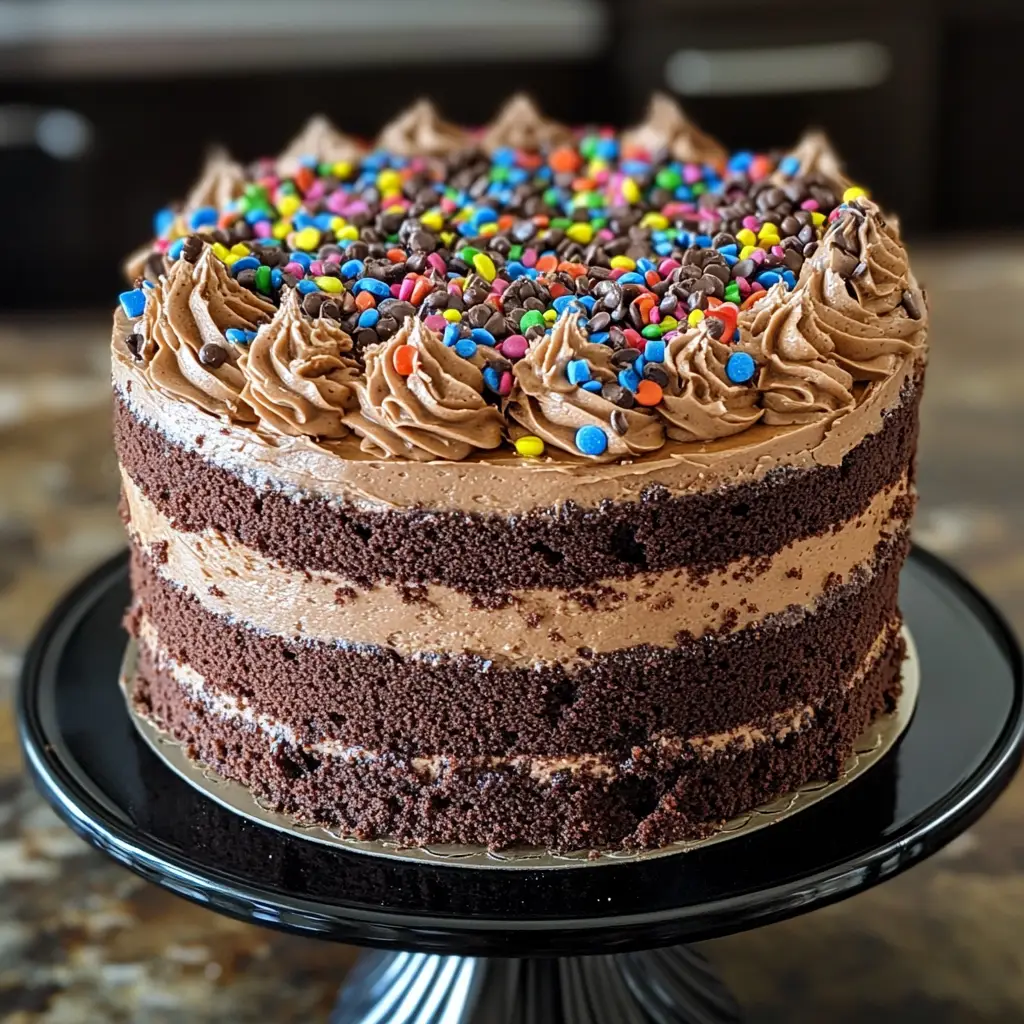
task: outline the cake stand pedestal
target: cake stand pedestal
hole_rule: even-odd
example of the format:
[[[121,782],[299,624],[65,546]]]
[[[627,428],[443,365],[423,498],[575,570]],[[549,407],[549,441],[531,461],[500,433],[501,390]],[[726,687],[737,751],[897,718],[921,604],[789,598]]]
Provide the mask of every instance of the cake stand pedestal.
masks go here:
[[[703,958],[684,944],[751,928],[829,904],[883,881],[927,857],[974,822],[1007,784],[1019,763],[1024,732],[1024,687],[1019,649],[1001,617],[978,592],[935,557],[915,549],[901,579],[901,603],[920,657],[921,688],[913,720],[895,748],[872,769],[822,802],[768,828],[676,856],[552,869],[469,869],[417,860],[390,860],[327,846],[253,823],[205,797],[168,768],[136,733],[124,704],[117,679],[126,640],[118,625],[129,596],[124,555],[105,564],[70,593],[44,625],[27,658],[17,707],[21,741],[30,772],[59,815],[85,839],[149,880],[215,911],[281,930],[374,947],[349,975],[331,1020],[336,1024],[720,1024],[741,1019],[737,1004]]]

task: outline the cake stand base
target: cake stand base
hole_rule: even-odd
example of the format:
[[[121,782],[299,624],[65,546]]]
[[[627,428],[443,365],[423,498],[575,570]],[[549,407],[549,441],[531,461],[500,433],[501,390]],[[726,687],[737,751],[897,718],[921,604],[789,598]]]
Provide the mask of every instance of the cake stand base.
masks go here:
[[[360,959],[341,992],[329,1024],[732,1024],[741,1020],[738,1004],[705,958],[687,946],[679,946],[654,951],[601,956],[521,959],[464,957],[402,952],[368,952]]]

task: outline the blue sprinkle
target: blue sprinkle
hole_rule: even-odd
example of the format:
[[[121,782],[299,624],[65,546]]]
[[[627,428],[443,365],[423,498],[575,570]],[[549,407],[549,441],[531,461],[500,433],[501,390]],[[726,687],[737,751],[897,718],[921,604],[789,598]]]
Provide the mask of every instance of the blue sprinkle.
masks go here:
[[[738,256],[734,255],[727,254],[723,254],[723,258],[725,262],[728,266],[732,266],[739,262]]]
[[[756,276],[756,280],[767,288],[768,288],[782,280],[781,274],[775,271],[769,270],[762,272]]]
[[[670,242],[661,242],[656,244],[654,248],[657,253],[662,256],[667,256],[671,254],[673,247]]]
[[[379,298],[386,298],[391,297],[390,287],[384,282],[378,279],[372,278],[362,278],[356,282],[352,289],[353,294],[358,294],[363,291],[367,291]]]
[[[478,344],[484,345],[488,347],[495,347],[496,341],[492,333],[483,328],[473,328],[470,333],[471,339]]]
[[[179,238],[171,244],[168,250],[168,257],[172,260],[177,260],[181,255],[186,239],[184,238]]]
[[[297,230],[301,230],[310,227],[315,227],[315,217],[304,210],[299,210],[293,217],[292,221],[293,227]]]
[[[155,283],[147,279],[142,281],[142,288],[146,290],[152,289],[156,286]]]
[[[654,262],[646,258],[641,258],[637,260],[637,270],[642,273],[646,274],[648,272],[656,269]]]
[[[578,385],[590,380],[590,367],[585,359],[577,359],[569,361],[566,367],[566,374],[571,384]]]
[[[739,251],[737,244],[727,244],[719,247],[718,250],[720,254],[737,256]]]
[[[289,258],[289,262],[295,262],[301,265],[307,272],[313,258],[307,253],[297,251],[293,251],[288,254]]]
[[[620,385],[630,391],[635,392],[640,382],[640,378],[634,369],[628,367],[621,370],[618,375],[618,380]]]
[[[507,183],[513,187],[524,183],[530,178],[527,169],[515,167],[510,169],[507,176]]]
[[[619,277],[616,282],[618,285],[631,284],[645,284],[645,278],[641,274],[634,272],[627,272]]]
[[[140,289],[134,289],[120,294],[118,298],[122,309],[128,318],[136,318],[142,315],[145,305],[145,293]]]
[[[591,425],[582,426],[576,433],[575,438],[576,447],[584,454],[596,456],[602,454],[607,450],[608,444],[607,436],[601,428]]]
[[[446,346],[451,347],[455,345],[459,338],[460,330],[458,324],[452,323],[448,323],[444,329],[442,337],[443,342]]]
[[[555,299],[552,304],[555,311],[560,315],[569,307],[576,304],[576,295],[569,294],[561,296]]]
[[[234,328],[230,328],[225,331],[225,338],[230,342],[237,344],[246,344],[248,339],[245,330]]]
[[[694,244],[702,248],[710,248],[712,244],[712,236],[705,234],[700,234],[695,237]]]
[[[506,167],[510,167],[514,165],[516,161],[516,150],[510,147],[500,147],[493,152],[491,158],[493,163],[498,166]]]
[[[318,285],[313,281],[309,279],[304,279],[297,282],[296,288],[299,293],[306,294],[319,291]]]
[[[794,176],[800,171],[800,160],[795,156],[790,155],[782,158],[778,166],[779,171],[786,176]]]
[[[500,375],[497,369],[492,366],[486,366],[482,372],[483,382],[488,389],[495,393],[499,393],[500,381]]]
[[[647,363],[659,362],[663,362],[665,357],[665,343],[660,340],[648,340],[644,349],[643,357]]]
[[[468,338],[463,338],[458,341],[454,347],[456,353],[460,356],[466,359],[472,358],[477,352],[477,346],[475,342]]]
[[[734,383],[741,384],[749,382],[754,376],[756,369],[755,360],[746,352],[734,352],[728,358],[725,368],[728,378]]]
[[[335,215],[329,212],[326,212],[315,215],[314,219],[314,226],[323,232],[331,230],[331,226]]]
[[[782,272],[782,280],[784,281],[788,288],[794,288],[797,280],[795,273],[791,270],[787,269]]]
[[[602,137],[597,142],[594,150],[597,157],[606,160],[613,160],[618,154],[619,147],[616,139],[612,138]]]
[[[521,277],[526,273],[527,269],[523,263],[514,260],[507,263],[505,269],[507,277],[511,280],[515,280]]]
[[[378,310],[374,308],[369,308],[361,312],[357,321],[358,326],[364,328],[371,328],[375,327],[380,317]]]
[[[218,216],[217,209],[212,206],[202,206],[195,210],[190,214],[188,223],[191,230],[196,230],[201,227],[216,224]]]
[[[300,165],[307,168],[315,170],[318,166],[318,160],[316,156],[312,154],[308,154],[301,157],[299,160]]]
[[[252,209],[245,214],[245,219],[248,224],[253,225],[261,221],[267,221],[268,218],[266,210],[260,209]]]
[[[494,208],[489,207],[482,207],[473,214],[472,219],[476,224],[486,224],[498,221],[498,215]]]
[[[248,269],[257,269],[261,264],[260,260],[253,256],[245,256],[235,261],[230,268],[232,275],[236,277],[242,271]]]
[[[358,277],[363,274],[365,267],[363,261],[356,259],[351,259],[341,264],[339,268],[342,279],[350,279]],[[308,271],[308,262],[306,268]]]
[[[638,375],[642,375],[643,370],[646,363],[643,355],[638,355],[633,364],[633,368]]]
[[[729,171],[741,173],[745,172],[750,166],[753,159],[753,154],[749,151],[740,151],[732,155],[727,166]]]
[[[274,267],[271,272],[271,285],[275,288],[279,288],[283,281],[283,273],[280,267]]]
[[[602,389],[602,382],[595,380],[590,380],[585,382],[581,385],[582,389],[594,393],[600,393]]]
[[[154,232],[155,236],[160,237],[169,232],[175,222],[176,216],[174,211],[169,208],[163,208],[156,213],[154,217]]]
[[[246,330],[244,331],[246,343],[252,342],[257,337],[257,332],[252,330]]]
[[[606,331],[594,332],[589,335],[589,340],[594,343],[606,344],[610,337],[610,332]]]
[[[588,313],[592,313],[596,302],[594,296],[590,295],[578,296],[578,300],[584,307]]]

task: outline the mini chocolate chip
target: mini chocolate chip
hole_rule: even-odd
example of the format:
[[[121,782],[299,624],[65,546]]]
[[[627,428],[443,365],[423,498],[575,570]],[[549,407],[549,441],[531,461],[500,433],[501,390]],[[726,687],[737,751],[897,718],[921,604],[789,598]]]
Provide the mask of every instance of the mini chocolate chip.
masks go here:
[[[341,320],[342,312],[340,305],[333,299],[328,299],[322,302],[319,312],[319,316],[336,320]]]
[[[858,264],[857,258],[849,253],[837,248],[833,248],[830,254],[830,260],[829,264],[831,269],[842,277],[846,278],[852,275]]]
[[[801,228],[797,235],[799,241],[805,245],[817,240],[817,233],[815,229],[812,225],[806,225]]]
[[[920,320],[923,315],[922,307],[917,295],[909,290],[904,290],[902,297],[902,304],[908,315],[914,320]]]
[[[614,352],[611,358],[612,364],[619,367],[631,366],[640,354],[635,348],[625,347]]]
[[[390,338],[398,329],[399,321],[393,317],[388,315],[380,318],[374,328],[378,337],[383,340]]]
[[[325,294],[321,292],[310,292],[304,296],[302,303],[302,308],[305,313],[312,317],[317,317],[326,298]]]
[[[620,436],[624,436],[628,430],[628,421],[624,413],[621,409],[614,409],[610,416],[610,426],[615,433]]]
[[[190,235],[185,241],[181,253],[181,258],[190,263],[195,263],[201,254],[203,247],[203,240],[197,235]]]
[[[228,351],[222,346],[212,342],[207,342],[199,350],[198,357],[201,364],[210,368],[216,368],[224,364],[228,358]]]
[[[642,375],[644,379],[651,380],[663,388],[667,387],[669,380],[668,374],[663,367],[655,363],[646,363],[643,369]]]
[[[755,262],[752,259],[749,258],[738,261],[731,269],[734,277],[741,277],[748,280],[755,272],[756,268]]]
[[[795,273],[799,273],[804,262],[804,258],[798,250],[791,248],[787,248],[783,260],[783,264]]]
[[[144,340],[142,335],[134,331],[126,337],[125,342],[126,346],[129,350],[136,361],[142,361],[142,348]]]
[[[718,340],[722,337],[725,331],[725,324],[719,317],[709,317],[705,319],[706,327],[706,331],[713,339]]]

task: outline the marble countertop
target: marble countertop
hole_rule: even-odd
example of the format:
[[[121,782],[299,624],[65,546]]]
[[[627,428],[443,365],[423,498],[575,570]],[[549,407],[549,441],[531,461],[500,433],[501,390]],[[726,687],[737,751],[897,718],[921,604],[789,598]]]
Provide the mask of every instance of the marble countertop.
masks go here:
[[[13,1024],[277,1022],[322,1021],[357,950],[271,932],[218,916],[155,888],[86,846],[55,818],[22,775],[9,700],[30,634],[66,586],[123,544],[116,509],[116,468],[108,437],[107,318],[91,316],[62,320],[0,320],[0,1020]],[[754,1024],[889,1024],[1010,1024],[1024,1020],[1024,774],[980,823],[931,860],[878,888],[802,918],[705,944],[706,950],[736,990]],[[917,540],[962,568],[998,603],[1024,636],[1024,323],[1012,312],[1024,298],[1024,241],[973,246],[936,245],[915,249],[915,266],[931,295],[934,323],[920,453]]]

